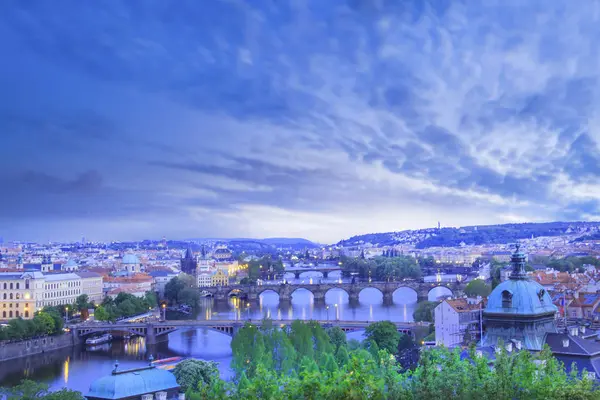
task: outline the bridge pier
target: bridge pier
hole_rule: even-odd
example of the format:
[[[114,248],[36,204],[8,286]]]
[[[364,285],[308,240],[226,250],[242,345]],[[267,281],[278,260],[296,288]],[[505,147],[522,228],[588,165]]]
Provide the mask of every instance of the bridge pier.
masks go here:
[[[393,304],[393,292],[389,292],[387,291],[383,293],[383,304],[385,305],[389,305]]]

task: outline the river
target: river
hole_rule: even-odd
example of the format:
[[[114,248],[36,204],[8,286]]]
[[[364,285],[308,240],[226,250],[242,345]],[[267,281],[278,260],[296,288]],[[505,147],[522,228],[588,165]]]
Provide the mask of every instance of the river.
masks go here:
[[[188,356],[217,362],[223,379],[231,377],[230,363],[231,359],[230,336],[205,329],[187,329],[172,332],[167,340],[151,347],[146,346],[144,338],[139,337],[128,340],[116,340],[97,351],[88,351],[83,348],[66,349],[0,363],[0,386],[11,386],[26,378],[47,383],[53,391],[65,387],[87,393],[90,383],[100,377],[110,374],[117,359],[121,368],[132,368],[145,365],[150,354],[155,358],[178,356]],[[361,292],[358,304],[350,304],[346,293],[338,289],[330,290],[326,295],[325,304],[315,305],[310,291],[300,289],[293,293],[291,304],[280,305],[276,293],[262,293],[259,303],[249,306],[236,298],[231,298],[228,304],[216,305],[211,298],[202,298],[197,312],[192,318],[203,319],[218,319],[257,320],[266,317],[274,319],[330,319],[372,321],[380,320],[403,321],[413,321],[412,315],[416,305],[416,293],[409,289],[401,288],[394,293],[393,304],[383,304],[383,296],[377,289],[366,289]],[[430,301],[449,294],[446,288],[436,288],[430,294]],[[305,273],[297,282],[321,279],[319,274]],[[361,339],[361,331],[348,334],[349,338]],[[333,272],[329,280],[340,280]],[[287,281],[294,282],[294,278]]]

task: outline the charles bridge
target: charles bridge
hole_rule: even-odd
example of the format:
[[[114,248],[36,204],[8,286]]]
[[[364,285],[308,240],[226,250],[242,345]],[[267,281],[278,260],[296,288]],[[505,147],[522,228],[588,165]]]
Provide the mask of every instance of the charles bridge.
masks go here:
[[[462,296],[467,283],[459,282],[426,282],[414,280],[407,280],[395,282],[364,282],[346,283],[332,282],[312,284],[298,284],[292,283],[252,285],[234,285],[198,288],[202,294],[214,297],[215,301],[227,301],[230,297],[235,296],[250,301],[258,301],[262,293],[269,291],[277,293],[281,303],[290,302],[294,292],[299,289],[309,290],[313,295],[314,303],[324,303],[326,294],[329,290],[336,289],[344,290],[348,294],[350,302],[358,302],[360,292],[365,289],[372,288],[379,290],[383,295],[384,303],[389,304],[393,303],[393,293],[400,288],[409,288],[417,294],[417,301],[426,301],[431,290],[438,287],[444,287],[450,290],[454,296]]]
[[[74,343],[83,343],[86,337],[102,333],[110,332],[114,334],[125,333],[146,337],[146,344],[152,345],[159,341],[168,339],[168,334],[178,329],[193,328],[201,328],[219,332],[233,337],[245,323],[262,324],[262,321],[246,320],[180,320],[148,322],[118,322],[114,323],[104,322],[97,322],[75,324],[67,326],[71,333]],[[325,328],[337,326],[346,332],[364,330],[367,326],[376,321],[355,321],[333,320],[314,320]],[[393,322],[400,333],[411,334],[416,327],[428,326],[428,323],[410,322]],[[291,325],[295,320],[271,320],[274,326],[283,328]]]

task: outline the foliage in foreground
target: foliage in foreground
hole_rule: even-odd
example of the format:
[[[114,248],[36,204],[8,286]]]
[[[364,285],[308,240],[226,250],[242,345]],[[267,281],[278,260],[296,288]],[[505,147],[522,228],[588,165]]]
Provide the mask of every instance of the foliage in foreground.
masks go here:
[[[84,398],[80,392],[70,390],[65,388],[59,391],[53,392],[48,391],[49,388],[47,384],[37,382],[25,379],[20,382],[20,384],[10,388],[0,388],[0,395],[5,396],[7,400],[84,400]]]
[[[289,329],[282,330],[265,320],[261,326],[247,324],[232,341],[233,358],[232,367],[237,376],[229,383],[218,378],[209,363],[195,367],[202,371],[194,381],[186,383],[188,399],[271,399],[275,400],[308,399],[341,399],[348,400],[371,399],[499,399],[600,399],[600,394],[592,380],[577,378],[577,372],[566,374],[563,366],[553,357],[548,349],[535,356],[525,352],[510,354],[503,351],[498,353],[492,369],[488,359],[477,356],[473,350],[469,358],[461,359],[460,353],[442,348],[424,351],[417,367],[412,371],[401,372],[395,357],[381,347],[387,347],[385,343],[378,344],[373,336],[361,346],[357,347],[340,340],[339,332],[329,333],[316,323],[295,321]],[[175,372],[179,382],[183,376]]]

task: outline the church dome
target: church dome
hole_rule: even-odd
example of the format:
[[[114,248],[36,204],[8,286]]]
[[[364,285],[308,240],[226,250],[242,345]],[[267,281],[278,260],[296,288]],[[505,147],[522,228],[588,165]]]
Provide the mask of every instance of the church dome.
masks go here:
[[[558,309],[553,303],[550,295],[544,287],[535,281],[527,280],[515,280],[509,279],[496,287],[489,296],[487,306],[483,312],[487,314],[535,315],[550,313],[555,313]]]
[[[77,262],[72,259],[69,259],[64,266],[66,268],[77,268],[78,266]]]
[[[138,264],[140,263],[138,257],[134,254],[129,253],[124,255],[122,260],[122,264]]]
[[[489,296],[487,306],[484,311],[485,314],[503,314],[529,316],[530,315],[553,314],[557,312],[557,307],[553,304],[551,296],[543,286],[536,282],[531,280],[527,275],[524,268],[525,262],[525,255],[519,252],[519,246],[512,257],[513,270],[508,280],[499,284],[492,292]]]

